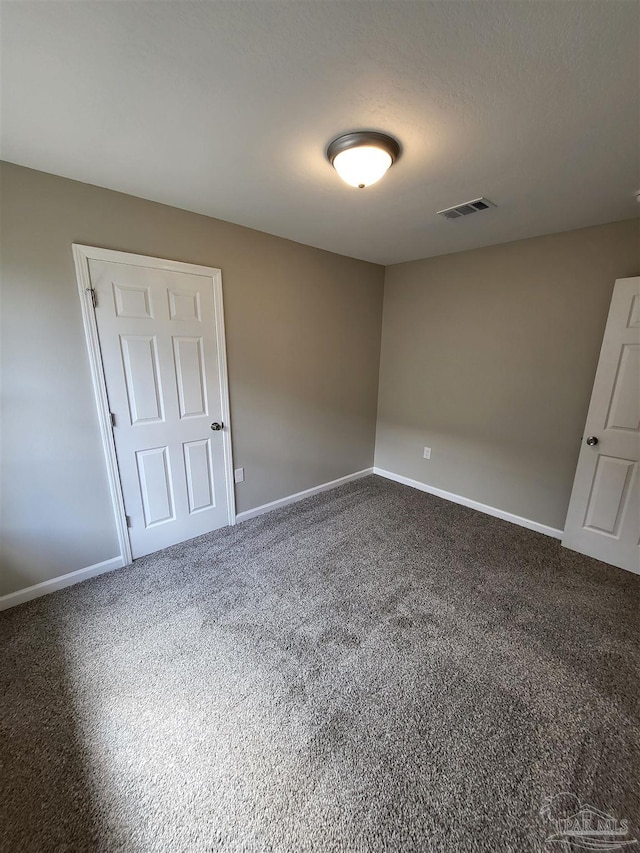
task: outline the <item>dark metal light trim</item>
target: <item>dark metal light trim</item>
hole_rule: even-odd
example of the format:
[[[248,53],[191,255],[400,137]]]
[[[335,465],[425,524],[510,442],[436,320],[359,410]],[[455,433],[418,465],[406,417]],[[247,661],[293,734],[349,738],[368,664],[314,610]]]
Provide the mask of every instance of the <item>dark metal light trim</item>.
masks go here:
[[[327,147],[326,155],[330,163],[333,165],[334,160],[339,153],[353,148],[370,145],[380,148],[388,153],[391,158],[392,165],[397,160],[400,155],[400,145],[393,137],[376,131],[357,131],[347,133],[336,138]]]

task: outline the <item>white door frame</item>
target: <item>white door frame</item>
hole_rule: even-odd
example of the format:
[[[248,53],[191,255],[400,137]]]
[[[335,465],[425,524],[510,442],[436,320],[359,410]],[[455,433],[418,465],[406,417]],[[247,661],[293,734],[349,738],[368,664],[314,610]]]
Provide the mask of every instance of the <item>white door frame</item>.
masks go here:
[[[215,328],[220,350],[218,379],[220,384],[222,405],[222,418],[225,428],[222,435],[224,459],[226,493],[229,525],[234,525],[236,521],[229,396],[222,289],[222,275],[220,269],[89,246],[74,243],[72,246],[91,374],[112,503],[121,556],[125,566],[133,562],[116,451],[94,307],[89,267],[89,260],[97,260],[206,276],[212,278],[215,313]]]

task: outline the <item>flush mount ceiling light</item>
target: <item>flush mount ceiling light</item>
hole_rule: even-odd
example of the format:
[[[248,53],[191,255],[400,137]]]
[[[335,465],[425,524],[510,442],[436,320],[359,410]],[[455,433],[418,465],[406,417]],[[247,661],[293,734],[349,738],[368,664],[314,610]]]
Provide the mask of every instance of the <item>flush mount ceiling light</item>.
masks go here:
[[[373,131],[358,131],[345,134],[333,140],[327,148],[327,158],[344,181],[354,187],[363,188],[378,182],[399,156],[400,152],[399,143],[389,135]]]

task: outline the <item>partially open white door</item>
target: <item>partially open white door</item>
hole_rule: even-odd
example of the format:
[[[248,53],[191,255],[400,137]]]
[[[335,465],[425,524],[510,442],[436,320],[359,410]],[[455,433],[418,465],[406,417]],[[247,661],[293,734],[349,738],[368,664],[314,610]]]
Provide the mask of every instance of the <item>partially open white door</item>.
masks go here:
[[[564,532],[563,545],[606,562],[640,574],[640,277],[617,280],[606,327]]]
[[[220,271],[88,247],[73,246],[86,301],[85,309],[94,312],[100,363],[93,368],[102,371],[109,419],[107,437],[112,437],[122,501],[113,501],[124,513],[123,525],[128,531],[131,557],[138,557],[234,522],[232,473]]]

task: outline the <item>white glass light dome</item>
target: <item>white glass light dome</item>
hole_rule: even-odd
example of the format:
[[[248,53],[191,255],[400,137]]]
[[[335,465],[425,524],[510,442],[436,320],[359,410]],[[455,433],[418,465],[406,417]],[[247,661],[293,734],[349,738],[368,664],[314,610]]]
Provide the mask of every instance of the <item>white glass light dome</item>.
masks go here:
[[[396,140],[384,134],[372,131],[362,131],[346,134],[334,140],[327,149],[327,157],[343,180],[353,187],[362,188],[370,186],[380,180],[399,155],[400,147]]]
[[[344,181],[352,186],[362,188],[372,185],[381,179],[393,162],[389,153],[383,149],[371,146],[361,146],[338,153],[333,162],[333,166]]]

